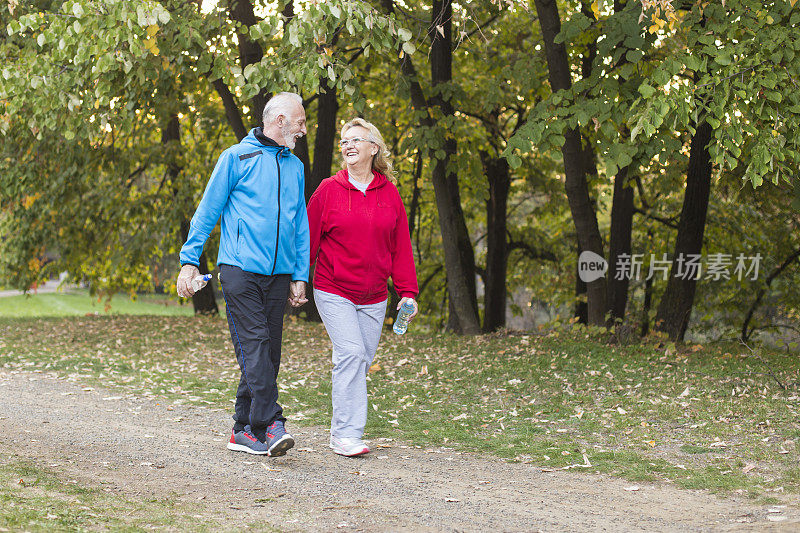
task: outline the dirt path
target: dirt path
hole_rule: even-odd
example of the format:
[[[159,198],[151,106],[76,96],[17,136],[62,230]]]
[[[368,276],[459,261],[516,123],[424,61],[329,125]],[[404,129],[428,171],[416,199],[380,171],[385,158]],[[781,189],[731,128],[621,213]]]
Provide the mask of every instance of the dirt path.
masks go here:
[[[324,428],[289,426],[299,444],[286,457],[269,459],[229,451],[224,448],[231,420],[227,412],[196,407],[175,406],[148,399],[101,390],[87,390],[78,384],[44,374],[0,371],[0,453],[27,457],[42,464],[55,464],[64,475],[132,497],[174,497],[183,502],[202,505],[208,516],[248,523],[262,518],[284,530],[317,531],[663,531],[744,530],[795,531],[800,527],[800,510],[785,508],[776,511],[744,499],[723,499],[701,492],[676,489],[670,486],[639,484],[639,490],[629,490],[633,483],[607,477],[563,471],[547,472],[531,465],[513,464],[443,448],[419,449],[392,442],[373,441],[374,453],[354,460],[336,456],[326,447],[328,434]]]

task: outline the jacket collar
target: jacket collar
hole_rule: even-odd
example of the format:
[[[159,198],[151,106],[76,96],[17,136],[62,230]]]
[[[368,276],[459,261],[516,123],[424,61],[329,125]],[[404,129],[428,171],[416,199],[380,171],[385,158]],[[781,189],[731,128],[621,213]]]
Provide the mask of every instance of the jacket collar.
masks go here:
[[[280,147],[282,146],[272,139],[268,137],[263,133],[263,130],[261,126],[254,128],[253,132],[256,139],[262,144],[266,146],[276,147]]]

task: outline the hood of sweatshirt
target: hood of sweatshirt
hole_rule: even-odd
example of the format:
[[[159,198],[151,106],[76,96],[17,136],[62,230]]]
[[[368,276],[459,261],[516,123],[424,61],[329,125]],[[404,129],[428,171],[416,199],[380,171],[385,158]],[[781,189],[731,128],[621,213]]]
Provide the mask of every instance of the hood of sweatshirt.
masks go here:
[[[350,183],[348,169],[343,169],[334,174],[334,180],[346,189],[350,190],[359,191],[356,187]],[[372,169],[373,178],[367,188],[367,191],[380,188],[384,186],[388,183],[388,179],[382,174]]]

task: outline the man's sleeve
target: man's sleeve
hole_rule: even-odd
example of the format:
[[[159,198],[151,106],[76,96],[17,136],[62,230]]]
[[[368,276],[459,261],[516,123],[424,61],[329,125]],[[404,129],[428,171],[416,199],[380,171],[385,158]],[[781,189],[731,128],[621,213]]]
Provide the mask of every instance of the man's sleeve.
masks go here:
[[[190,264],[199,266],[199,257],[202,253],[204,244],[220,217],[235,182],[232,178],[233,170],[232,160],[233,155],[227,150],[219,158],[196,211],[191,221],[187,240],[180,252],[180,265]]]
[[[304,170],[301,163],[299,178],[299,199],[294,222],[295,228],[295,245],[296,255],[294,271],[292,278],[293,281],[301,281],[308,282],[309,271],[310,236],[309,227],[309,223],[304,195]]]

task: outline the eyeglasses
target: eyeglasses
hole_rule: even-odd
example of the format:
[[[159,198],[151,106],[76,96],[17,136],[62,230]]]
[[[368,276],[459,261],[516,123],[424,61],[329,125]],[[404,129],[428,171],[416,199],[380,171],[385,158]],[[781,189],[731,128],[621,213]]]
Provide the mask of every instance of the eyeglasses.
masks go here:
[[[355,144],[361,142],[373,142],[368,139],[359,137],[353,137],[355,138],[347,139],[343,139],[339,141],[339,146],[341,147],[345,147],[351,144]]]

